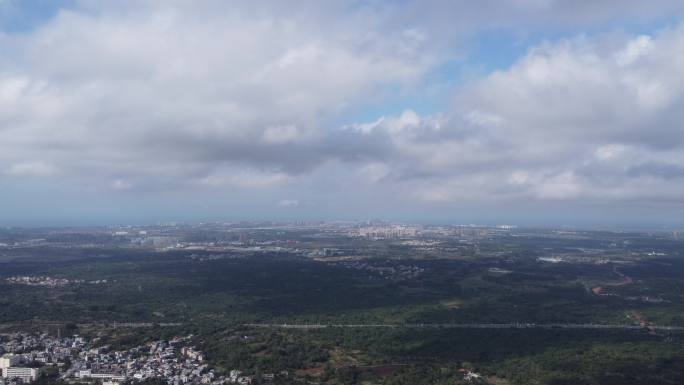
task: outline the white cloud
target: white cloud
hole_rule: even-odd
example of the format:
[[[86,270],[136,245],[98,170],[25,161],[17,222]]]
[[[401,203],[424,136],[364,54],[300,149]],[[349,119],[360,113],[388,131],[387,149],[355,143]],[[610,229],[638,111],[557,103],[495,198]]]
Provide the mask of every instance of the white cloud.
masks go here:
[[[117,190],[128,190],[132,188],[133,186],[129,181],[122,179],[117,179],[112,182],[112,187]]]
[[[37,162],[26,162],[11,164],[6,173],[13,176],[51,176],[57,174],[57,169],[53,166],[39,161]]]
[[[600,36],[593,38],[583,37],[535,46],[510,69],[493,73],[458,90],[453,109],[441,117],[419,116],[408,111],[397,117],[386,117],[375,122],[353,126],[362,133],[385,133],[393,149],[380,181],[430,202],[487,201],[521,199],[586,202],[625,200],[651,202],[661,200],[672,201],[676,193],[684,190],[684,140],[681,123],[684,117],[684,77],[679,68],[684,62],[684,27],[677,27],[647,38],[643,36],[630,37]]]
[[[200,180],[200,184],[211,187],[217,187],[228,186],[244,188],[257,188],[261,189],[273,187],[276,185],[284,183],[292,179],[288,174],[281,172],[271,172],[264,170],[258,170],[246,168],[230,167],[226,169],[216,170]]]
[[[262,9],[248,4],[209,2],[200,5],[177,2],[154,3],[128,8],[124,3],[86,3],[87,11],[64,11],[28,34],[0,36],[0,89],[0,162],[13,163],[30,156],[54,165],[78,179],[89,175],[102,179],[102,185],[114,185],[115,179],[146,180],[147,186],[157,183],[164,185],[173,177],[168,171],[176,168],[178,179],[212,180],[212,170],[225,162],[296,173],[315,167],[327,157],[321,123],[375,95],[386,84],[402,85],[417,81],[436,61],[436,55],[425,49],[419,30],[400,34],[378,33],[368,42],[368,33],[385,28],[375,11],[350,11],[345,15],[327,14],[326,8],[305,6],[284,10],[275,4]],[[396,52],[393,47],[408,44],[413,50]],[[367,28],[358,28],[361,20]]]
[[[604,161],[608,161],[616,158],[626,151],[625,146],[617,144],[606,144],[608,145],[603,145],[599,147],[595,150],[595,157],[599,160]]]
[[[630,41],[624,49],[616,53],[615,55],[617,62],[620,66],[626,66],[632,64],[640,57],[649,53],[653,48],[653,43],[651,37],[647,35],[642,35]]]

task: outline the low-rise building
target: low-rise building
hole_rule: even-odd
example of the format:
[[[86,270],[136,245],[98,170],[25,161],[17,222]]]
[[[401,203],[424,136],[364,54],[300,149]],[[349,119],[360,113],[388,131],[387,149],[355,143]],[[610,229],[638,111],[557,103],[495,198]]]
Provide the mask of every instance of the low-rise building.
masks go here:
[[[21,359],[22,358],[18,355],[14,354],[6,354],[1,357],[0,358],[0,369],[3,369],[18,365],[20,363]]]
[[[17,378],[22,380],[25,383],[34,381],[38,378],[39,374],[39,370],[34,368],[18,367],[8,367],[2,369],[2,374],[3,378],[8,379],[13,379]]]

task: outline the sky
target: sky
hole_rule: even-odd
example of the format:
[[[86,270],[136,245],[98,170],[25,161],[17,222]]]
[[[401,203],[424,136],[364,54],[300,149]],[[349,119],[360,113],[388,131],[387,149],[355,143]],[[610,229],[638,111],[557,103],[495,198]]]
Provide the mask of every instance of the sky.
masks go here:
[[[453,0],[201,1],[179,0],[0,0],[0,226],[28,226],[262,219],[288,220],[381,219],[407,222],[572,225],[684,226],[684,2],[673,0],[574,0]]]

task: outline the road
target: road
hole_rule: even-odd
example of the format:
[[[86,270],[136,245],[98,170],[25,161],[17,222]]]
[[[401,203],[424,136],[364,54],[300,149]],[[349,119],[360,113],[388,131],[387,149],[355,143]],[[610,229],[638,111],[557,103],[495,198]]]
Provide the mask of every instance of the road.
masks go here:
[[[477,323],[455,324],[451,323],[447,324],[285,324],[262,323],[256,324],[244,324],[244,326],[256,328],[302,329],[349,328],[392,328],[399,329],[403,328],[408,329],[462,329],[578,329],[601,330],[636,330],[669,331],[684,332],[684,326],[650,326],[646,327],[637,325],[619,324],[582,324],[560,323],[539,324],[533,323]]]
[[[103,322],[101,323],[80,323],[76,325],[80,328],[139,328],[162,327],[170,327],[183,325],[182,323],[166,322],[157,323],[151,322],[128,322],[124,323],[116,322]],[[0,323],[0,329],[9,328],[19,328],[42,327],[55,327],[60,328],[65,326],[66,322],[48,321],[29,321],[22,323]]]

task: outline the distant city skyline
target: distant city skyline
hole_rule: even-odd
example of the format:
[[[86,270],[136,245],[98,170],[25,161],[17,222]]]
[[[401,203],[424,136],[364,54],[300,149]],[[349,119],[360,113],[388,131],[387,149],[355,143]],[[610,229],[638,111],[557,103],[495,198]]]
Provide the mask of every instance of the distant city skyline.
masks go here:
[[[376,218],[407,222],[650,227],[684,227],[684,22],[684,4],[678,0],[565,2],[558,0],[464,1],[417,1],[347,0],[287,2],[273,1],[172,1],[0,0],[0,226],[45,226],[260,219],[289,220],[353,220]]]

